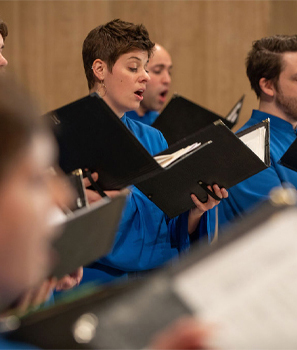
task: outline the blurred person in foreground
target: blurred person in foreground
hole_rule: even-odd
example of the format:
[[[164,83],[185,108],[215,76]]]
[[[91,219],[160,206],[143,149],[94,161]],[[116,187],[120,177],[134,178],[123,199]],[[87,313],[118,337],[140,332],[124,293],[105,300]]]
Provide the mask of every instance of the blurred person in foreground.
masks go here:
[[[7,78],[7,76],[0,79],[0,222],[0,311],[5,312],[18,298],[40,286],[49,274],[57,257],[51,243],[56,238],[57,233],[53,226],[49,224],[49,216],[57,206],[62,207],[70,203],[71,194],[60,175],[54,175],[50,168],[56,164],[57,151],[51,135],[42,123],[29,97]],[[194,348],[202,348],[205,337],[205,330],[191,318],[180,320],[156,336],[148,347],[153,349]],[[31,345],[5,340],[0,334],[0,349],[33,349]]]
[[[28,310],[32,308],[36,308],[46,302],[53,303],[52,293],[51,293],[53,289],[60,290],[66,290],[70,289],[79,284],[82,278],[83,272],[82,267],[72,273],[57,281],[54,279],[48,279],[43,282],[38,288],[31,289],[22,295],[11,306],[7,313],[24,313]],[[17,85],[10,80],[10,78],[6,76],[6,73],[4,69],[7,66],[8,62],[4,57],[2,53],[4,48],[4,44],[5,40],[8,35],[8,28],[5,22],[0,19],[0,71],[1,75],[0,76],[8,85],[8,90],[1,93],[7,95],[9,91],[12,95],[8,97],[11,99],[13,95],[13,90],[11,92],[11,85],[15,84],[16,89],[18,89]],[[3,125],[2,131],[5,132],[6,125]],[[65,185],[65,191],[69,191],[66,187],[68,185]],[[2,136],[2,140],[6,140],[4,136]],[[4,148],[4,142],[3,145]]]

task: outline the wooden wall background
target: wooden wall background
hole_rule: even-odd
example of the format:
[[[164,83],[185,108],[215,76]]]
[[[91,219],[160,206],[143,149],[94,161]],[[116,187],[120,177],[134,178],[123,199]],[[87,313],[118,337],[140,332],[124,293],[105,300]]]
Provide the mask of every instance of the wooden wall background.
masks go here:
[[[144,23],[150,33],[152,40],[163,44],[172,55],[174,65],[173,80],[171,93],[176,92],[222,115],[227,114],[231,107],[242,94],[247,94],[239,125],[249,118],[252,108],[257,108],[257,102],[245,74],[244,60],[253,40],[272,34],[292,34],[297,32],[297,1],[205,1],[87,1],[22,1],[0,1],[0,17],[8,24],[9,32],[4,53],[9,62],[7,70],[13,72],[38,99],[43,112],[56,108],[83,96],[88,92],[82,64],[81,53],[82,42],[91,29],[112,19],[117,18],[138,23]]]

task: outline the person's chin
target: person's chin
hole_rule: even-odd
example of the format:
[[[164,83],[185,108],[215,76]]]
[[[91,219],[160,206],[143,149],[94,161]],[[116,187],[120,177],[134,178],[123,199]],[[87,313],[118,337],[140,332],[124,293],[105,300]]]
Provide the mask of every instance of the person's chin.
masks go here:
[[[135,101],[134,103],[130,103],[132,104],[126,107],[126,111],[132,111],[138,109],[140,106],[140,101]]]
[[[163,108],[165,103],[160,101],[158,101],[155,105],[153,109],[153,110],[158,111],[159,111]]]

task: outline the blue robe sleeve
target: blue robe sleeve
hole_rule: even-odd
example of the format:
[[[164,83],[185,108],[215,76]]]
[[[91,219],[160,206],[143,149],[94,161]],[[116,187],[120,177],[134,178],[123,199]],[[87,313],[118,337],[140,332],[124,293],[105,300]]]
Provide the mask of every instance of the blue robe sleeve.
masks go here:
[[[232,221],[237,217],[242,217],[247,210],[251,208],[256,204],[269,198],[269,194],[272,188],[281,186],[282,182],[280,176],[277,172],[277,167],[273,160],[270,167],[229,189],[229,198],[222,200],[218,207],[218,212],[219,228],[221,229],[223,226]],[[207,233],[210,241],[212,239],[215,227],[215,209],[213,209],[204,214],[203,225],[200,227],[204,234]]]

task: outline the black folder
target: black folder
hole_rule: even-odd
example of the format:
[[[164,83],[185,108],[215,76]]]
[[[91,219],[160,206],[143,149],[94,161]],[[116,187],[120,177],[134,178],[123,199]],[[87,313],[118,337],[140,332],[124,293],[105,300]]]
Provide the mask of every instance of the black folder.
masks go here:
[[[215,245],[197,245],[188,256],[184,256],[182,260],[172,266],[168,266],[144,279],[124,284],[119,284],[96,291],[74,301],[66,302],[43,311],[28,316],[21,319],[19,328],[12,332],[7,332],[6,336],[13,340],[24,341],[43,348],[100,349],[141,349],[147,347],[152,336],[174,321],[182,316],[194,314],[204,322],[203,318],[213,304],[220,296],[215,288],[230,290],[229,300],[233,298],[236,307],[236,299],[232,292],[236,285],[244,283],[248,285],[251,290],[254,286],[249,279],[258,274],[266,275],[260,260],[257,264],[257,269],[251,271],[250,276],[244,275],[244,282],[242,280],[240,261],[232,261],[235,271],[235,275],[226,273],[228,277],[223,285],[219,285],[217,274],[209,275],[203,273],[204,269],[214,267],[215,271],[230,254],[239,251],[239,256],[245,253],[246,248],[252,247],[255,241],[259,240],[261,245],[261,232],[256,231],[260,228],[265,235],[264,244],[259,247],[265,260],[266,252],[270,250],[271,242],[277,246],[277,242],[270,241],[270,223],[286,223],[288,217],[296,216],[296,207],[293,200],[286,201],[293,196],[289,194],[273,193],[273,201],[267,201],[259,205],[242,220],[238,223],[233,224]],[[228,348],[296,348],[296,341],[295,346],[287,347],[286,338],[279,338],[277,333],[269,333],[266,328],[269,323],[269,314],[265,314],[266,322],[259,318],[259,324],[255,323],[256,327],[263,333],[271,344],[264,343],[257,343],[260,339],[247,336],[246,340],[254,342],[253,346],[243,344],[231,343],[239,339],[228,337],[231,344]],[[209,338],[213,338],[220,329],[224,332],[224,324],[216,323],[216,319],[209,319],[205,323],[215,325]],[[237,306],[238,314],[247,313],[247,319],[253,311],[250,305],[242,303]],[[290,237],[286,245],[293,244],[290,254],[294,254],[294,248],[296,241],[294,234],[294,227],[290,227]],[[202,289],[210,299],[206,305],[200,301]],[[274,257],[274,265],[281,261],[283,254]],[[261,306],[264,301],[256,297],[261,317]],[[280,295],[280,305],[284,311],[286,305]],[[250,329],[246,327],[239,330],[248,335]],[[277,317],[282,325],[279,329],[283,335],[283,319]],[[294,279],[287,277],[292,286],[296,285]],[[255,259],[262,255],[255,251]],[[271,291],[267,290],[267,298],[271,297]],[[197,270],[201,279],[194,276]],[[2,329],[8,328],[3,321]],[[227,304],[222,299],[222,308]],[[184,291],[182,281],[187,284]],[[294,328],[292,339],[296,339]],[[234,323],[236,329],[237,321],[235,316]],[[213,308],[213,315],[216,316],[216,310]],[[191,286],[193,281],[195,285],[192,290]],[[222,342],[221,347],[227,348]],[[284,345],[277,347],[276,343]]]
[[[108,254],[112,247],[122,213],[122,210],[125,204],[125,194],[121,194],[113,199],[105,198],[100,201],[89,206],[75,211],[72,215],[68,217],[67,221],[61,225],[61,229],[62,233],[53,245],[58,254],[59,258],[57,264],[50,275],[60,278],[76,270],[78,267],[86,265]]]
[[[98,184],[103,190],[118,189],[128,185],[134,184],[150,199],[171,218],[189,209],[194,205],[189,195],[193,193],[203,202],[207,200],[206,186],[217,183],[221,187],[228,188],[270,166],[269,161],[263,162],[230,130],[219,120],[175,144],[160,154],[169,154],[196,142],[200,142],[202,146],[187,154],[165,169],[160,166],[135,137],[97,94],[93,94],[59,109],[49,114],[51,120],[56,124],[55,131],[60,151],[60,157],[59,164],[66,173],[78,168],[87,168],[92,171],[97,171],[99,175]],[[266,147],[270,148],[268,141]]]
[[[292,170],[297,171],[297,138],[291,145],[281,158],[279,161],[279,163],[283,165]]]
[[[152,126],[160,130],[170,146],[171,145],[209,125],[220,118],[230,129],[236,124],[243,104],[244,96],[242,96],[238,102],[234,106],[225,118],[191,101],[179,95],[175,94],[156,120]]]
[[[108,106],[96,93],[94,93],[51,112],[46,115],[53,128],[59,147],[59,164],[62,170],[67,174],[77,169],[89,169],[91,172],[96,171],[100,174],[98,181],[99,186],[104,190],[117,190],[132,184],[148,176],[148,174],[160,168],[153,158]]]
[[[258,128],[264,126],[266,130],[265,143],[265,156],[263,161],[252,151],[231,131],[219,120],[218,121],[170,147],[161,154],[170,153],[191,144],[195,142],[202,142],[202,147],[191,153],[159,173],[135,185],[162,210],[171,218],[193,207],[193,204],[189,194],[194,193],[200,201],[205,202],[207,199],[207,194],[204,186],[216,184],[227,189],[265,169],[270,165],[269,138],[269,121],[264,121],[245,130],[238,135],[242,136]]]

